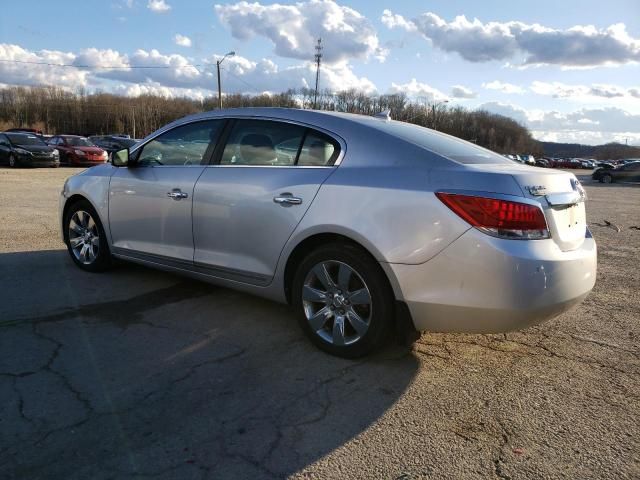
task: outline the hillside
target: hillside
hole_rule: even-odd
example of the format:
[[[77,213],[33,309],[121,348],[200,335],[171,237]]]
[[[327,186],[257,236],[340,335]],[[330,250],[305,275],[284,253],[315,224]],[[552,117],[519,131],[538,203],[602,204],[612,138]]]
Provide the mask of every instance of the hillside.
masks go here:
[[[628,158],[640,158],[640,147],[634,146],[629,146],[617,143],[611,143],[597,146],[565,143],[540,142],[543,148],[545,156],[556,157],[588,158],[605,159],[612,159],[614,160]]]

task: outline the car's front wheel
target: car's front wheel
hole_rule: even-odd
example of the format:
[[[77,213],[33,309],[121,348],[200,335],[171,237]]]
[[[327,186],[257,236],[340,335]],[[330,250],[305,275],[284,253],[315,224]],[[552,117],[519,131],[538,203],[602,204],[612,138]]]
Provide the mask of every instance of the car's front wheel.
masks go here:
[[[607,184],[612,183],[612,176],[608,174],[606,174],[602,176],[600,181]]]
[[[357,247],[349,244],[332,244],[314,250],[299,265],[293,280],[292,295],[294,306],[298,312],[299,323],[306,334],[317,347],[333,355],[349,358],[360,357],[382,346],[390,337],[394,311],[394,297],[385,275],[380,266],[368,253]]]
[[[17,164],[14,154],[10,154],[9,159],[9,165],[10,167],[14,168],[18,165]]]
[[[64,238],[70,255],[75,264],[83,270],[91,272],[98,272],[103,271],[109,267],[111,262],[111,257],[105,233],[97,213],[88,201],[82,200],[73,204],[66,213],[64,219]]]

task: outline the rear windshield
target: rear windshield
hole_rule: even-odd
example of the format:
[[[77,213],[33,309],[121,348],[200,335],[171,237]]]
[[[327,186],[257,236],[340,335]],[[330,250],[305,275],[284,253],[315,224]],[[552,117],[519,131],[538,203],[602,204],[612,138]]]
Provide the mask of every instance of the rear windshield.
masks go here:
[[[406,123],[390,121],[391,122],[381,122],[376,127],[383,131],[426,149],[432,152],[463,164],[511,164],[514,162],[494,152],[448,135],[433,131],[423,127]]]
[[[45,143],[38,137],[34,135],[28,134],[6,133],[10,140],[12,144],[17,145],[45,145]]]
[[[82,146],[86,147],[95,146],[91,141],[86,138],[82,137],[65,137],[65,142],[66,140],[67,145],[76,146]]]

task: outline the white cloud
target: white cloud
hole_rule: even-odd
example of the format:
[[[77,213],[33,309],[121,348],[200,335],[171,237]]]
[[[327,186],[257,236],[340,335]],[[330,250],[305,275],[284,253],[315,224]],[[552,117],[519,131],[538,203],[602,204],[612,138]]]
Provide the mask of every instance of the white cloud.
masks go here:
[[[156,13],[164,13],[168,12],[171,8],[171,6],[164,1],[166,0],[148,0],[147,7],[150,10]]]
[[[470,89],[464,86],[460,85],[454,85],[451,90],[451,96],[455,98],[464,99],[470,99],[474,98],[478,95]]]
[[[557,82],[550,82],[534,81],[531,85],[531,89],[534,93],[555,98],[573,99],[581,101],[609,99],[625,99],[628,101],[637,101],[640,97],[640,90],[637,88],[627,88],[615,85],[605,84],[579,85],[574,85]]]
[[[403,84],[397,84],[392,82],[390,90],[391,93],[404,93],[411,97],[419,98],[421,97],[425,97],[427,101],[431,102],[436,101],[443,101],[448,100],[448,96],[439,90],[425,83],[419,82],[413,77],[410,82]]]
[[[184,47],[190,47],[192,46],[192,42],[190,38],[186,36],[184,36],[180,34],[176,34],[174,38],[174,41],[176,45]]]
[[[296,3],[292,5],[251,3],[244,1],[233,4],[219,4],[214,7],[220,21],[229,27],[234,38],[245,40],[258,36],[266,38],[273,43],[275,52],[279,56],[304,60],[312,59],[317,39],[323,38],[323,60],[327,63],[343,62],[353,58],[364,59],[375,58],[382,61],[386,58],[387,50],[381,47],[375,30],[367,18],[354,9],[339,5],[331,0],[310,0]]]
[[[495,80],[491,82],[481,84],[484,89],[497,90],[503,93],[508,94],[523,94],[526,90],[522,87],[516,85]]]
[[[137,97],[143,95],[153,95],[171,98],[179,98],[184,97],[199,100],[203,100],[212,93],[204,89],[197,89],[167,87],[155,82],[150,82],[143,84],[118,84],[113,90],[114,93],[131,97]]]
[[[291,88],[310,88],[314,86],[315,78],[315,66],[310,61],[302,64],[281,68],[271,60],[265,59],[255,62],[237,55],[227,58],[222,66],[223,70],[223,83],[229,86],[233,91],[258,93],[263,92],[281,92]],[[351,89],[372,93],[376,91],[376,86],[368,79],[364,77],[358,77],[346,63],[340,63],[333,65],[323,65],[320,74],[320,90],[337,91]],[[212,64],[221,57],[215,56],[209,60]]]
[[[0,62],[0,78],[3,84],[36,86],[43,85],[54,85],[72,90],[83,87],[90,91],[97,89],[129,95],[155,93],[165,96],[186,96],[200,99],[207,91],[210,96],[217,88],[215,73],[215,61],[222,56],[213,56],[197,63],[206,65],[196,68],[191,60],[179,54],[164,54],[156,50],[137,50],[131,54],[126,54],[110,49],[89,48],[76,53],[43,50],[38,52],[30,51],[16,45],[0,44],[0,60],[11,60],[23,62],[40,62],[75,65],[82,68],[48,66],[29,63]],[[253,61],[240,56],[228,57],[222,66],[223,84],[226,92],[240,93],[283,92],[290,88],[300,88],[313,87],[315,80],[315,66],[310,62],[305,62],[283,68],[268,59]],[[374,93],[377,87],[368,78],[357,76],[345,61],[335,64],[323,64],[320,76],[320,88],[335,91],[353,89]],[[134,66],[147,68],[130,68]]]
[[[543,140],[575,143],[599,144],[614,141],[619,141],[624,138],[635,139],[640,139],[640,115],[636,115],[619,108],[584,108],[570,112],[532,110],[528,111],[516,105],[496,102],[489,102],[482,105],[478,108],[510,117],[531,129],[534,137]]]
[[[86,85],[89,72],[78,69],[35,64],[38,63],[71,64],[75,58],[74,53],[50,50],[30,51],[17,45],[9,44],[0,44],[0,60],[5,60],[0,62],[0,77],[3,84],[10,84],[34,86],[45,85],[57,86],[69,89],[75,89]]]
[[[382,13],[381,21],[385,26],[391,29],[394,28],[400,28],[410,32],[416,31],[417,29],[416,25],[412,22],[407,20],[402,16],[397,14],[393,14],[390,10],[386,9]]]
[[[591,26],[576,26],[566,29],[555,29],[536,24],[528,24],[516,21],[484,23],[477,19],[469,20],[464,16],[458,16],[450,23],[430,11],[410,20],[386,10],[381,19],[384,24],[390,28],[399,28],[409,31],[416,31],[438,48],[447,52],[456,52],[469,62],[485,62],[495,60],[507,60],[517,56],[524,56],[523,65],[540,65],[551,64],[576,67],[589,67],[612,64],[622,64],[640,61],[640,40],[629,35],[624,24],[620,23],[601,29]]]

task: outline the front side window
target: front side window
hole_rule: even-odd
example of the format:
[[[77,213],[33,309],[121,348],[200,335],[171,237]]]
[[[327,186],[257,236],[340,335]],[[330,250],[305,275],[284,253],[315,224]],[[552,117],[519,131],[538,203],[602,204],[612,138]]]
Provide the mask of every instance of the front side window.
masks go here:
[[[175,128],[158,136],[143,146],[137,158],[137,165],[142,166],[191,166],[206,163],[213,150],[222,130],[224,120],[210,120],[185,125]]]
[[[279,166],[294,166],[306,129],[301,126],[280,122],[261,120],[237,120],[231,132],[223,153],[220,164],[224,165]]]

